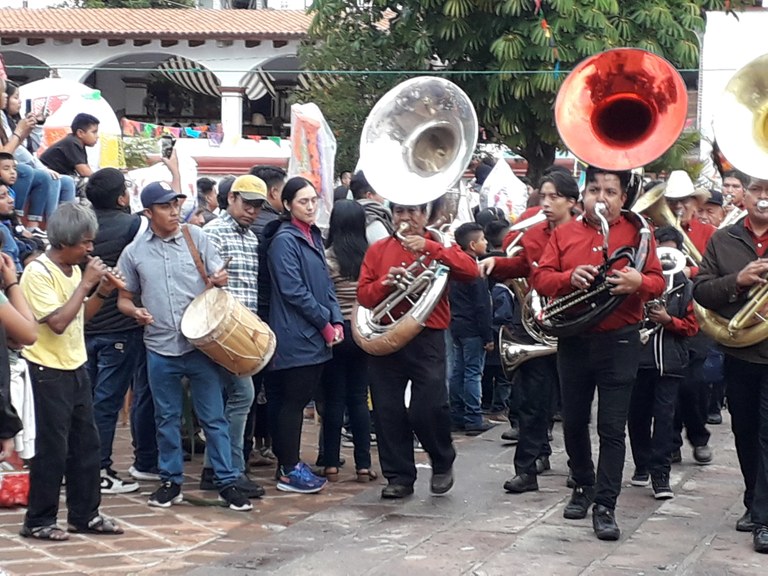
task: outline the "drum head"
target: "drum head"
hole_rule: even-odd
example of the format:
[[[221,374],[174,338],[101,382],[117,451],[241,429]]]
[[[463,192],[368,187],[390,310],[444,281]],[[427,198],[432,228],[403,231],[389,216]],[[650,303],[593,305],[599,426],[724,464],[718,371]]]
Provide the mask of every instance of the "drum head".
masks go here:
[[[182,317],[181,328],[183,335],[191,341],[199,340],[213,335],[219,327],[228,314],[231,296],[223,290],[218,288],[211,288],[199,295],[189,304]]]

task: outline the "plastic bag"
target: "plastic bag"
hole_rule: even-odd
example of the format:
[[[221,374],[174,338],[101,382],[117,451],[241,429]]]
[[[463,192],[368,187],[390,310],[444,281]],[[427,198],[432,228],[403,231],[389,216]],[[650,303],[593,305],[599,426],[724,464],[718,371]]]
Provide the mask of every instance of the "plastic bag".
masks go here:
[[[7,461],[0,464],[0,507],[4,507],[27,506],[29,499],[29,472],[26,470],[15,470]]]

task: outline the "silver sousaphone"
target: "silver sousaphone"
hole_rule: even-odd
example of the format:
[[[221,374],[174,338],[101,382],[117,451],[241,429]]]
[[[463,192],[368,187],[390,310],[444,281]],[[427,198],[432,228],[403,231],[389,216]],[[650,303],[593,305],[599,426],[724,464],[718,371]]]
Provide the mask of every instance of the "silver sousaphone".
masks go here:
[[[418,77],[399,84],[380,99],[369,114],[361,135],[359,170],[364,171],[366,178],[379,195],[396,204],[414,206],[428,203],[443,195],[459,180],[470,163],[478,135],[477,115],[469,98],[459,87],[447,80],[436,77]],[[448,281],[448,268],[421,255],[396,282],[394,291],[372,311],[357,304],[353,312],[352,330],[355,341],[366,352],[373,355],[387,355],[399,350],[419,333],[442,296]],[[402,315],[402,307],[407,305],[408,311]]]

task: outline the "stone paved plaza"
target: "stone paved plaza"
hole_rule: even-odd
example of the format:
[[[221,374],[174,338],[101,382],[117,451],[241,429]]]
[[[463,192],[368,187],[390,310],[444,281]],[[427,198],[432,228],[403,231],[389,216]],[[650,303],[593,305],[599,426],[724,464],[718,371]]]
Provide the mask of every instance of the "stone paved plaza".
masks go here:
[[[457,437],[456,487],[444,497],[428,495],[429,470],[424,455],[419,455],[420,475],[414,496],[404,501],[380,501],[381,482],[358,484],[354,479],[350,448],[343,449],[349,462],[340,479],[318,495],[298,495],[276,492],[271,469],[256,470],[256,477],[267,486],[267,495],[247,514],[203,503],[216,495],[196,490],[202,458],[196,455],[188,465],[184,494],[194,501],[166,510],[149,508],[145,501],[155,485],[143,482],[140,493],[104,497],[102,511],[121,520],[127,534],[115,538],[74,535],[67,543],[48,543],[26,540],[17,535],[23,511],[0,510],[0,573],[13,574],[99,575],[164,574],[192,576],[243,575],[447,575],[602,575],[609,576],[692,575],[768,575],[768,557],[752,552],[750,535],[734,531],[735,520],[744,512],[741,502],[742,485],[727,418],[723,425],[711,427],[715,460],[711,466],[695,466],[689,448],[684,449],[683,464],[673,466],[672,482],[677,498],[660,504],[652,498],[650,488],[630,487],[628,481],[632,468],[628,460],[617,516],[623,534],[620,542],[600,542],[593,536],[590,519],[566,522],[561,513],[570,491],[564,486],[567,472],[559,424],[556,428],[551,472],[539,478],[540,491],[521,495],[506,495],[500,486],[512,473],[513,446],[501,444],[502,425],[477,438]],[[128,431],[119,429],[115,468],[123,474],[130,464]],[[317,425],[305,420],[304,456],[314,456]]]

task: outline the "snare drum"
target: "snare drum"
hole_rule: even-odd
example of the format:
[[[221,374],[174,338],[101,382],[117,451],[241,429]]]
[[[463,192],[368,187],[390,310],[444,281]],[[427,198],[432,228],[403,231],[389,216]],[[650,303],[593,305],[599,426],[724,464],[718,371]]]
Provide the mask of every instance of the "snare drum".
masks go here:
[[[228,292],[215,287],[205,291],[194,299],[187,308],[182,318],[181,327],[182,333],[194,346],[230,372],[238,376],[249,376],[257,373],[268,364],[276,348],[276,338],[269,326]]]

